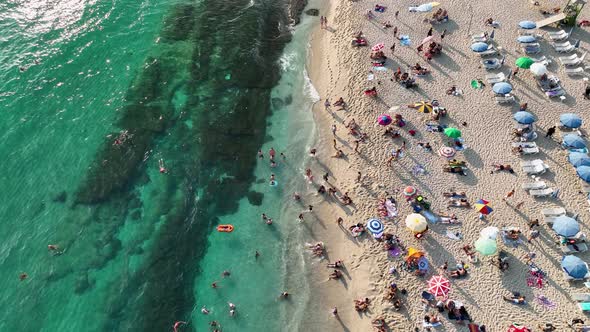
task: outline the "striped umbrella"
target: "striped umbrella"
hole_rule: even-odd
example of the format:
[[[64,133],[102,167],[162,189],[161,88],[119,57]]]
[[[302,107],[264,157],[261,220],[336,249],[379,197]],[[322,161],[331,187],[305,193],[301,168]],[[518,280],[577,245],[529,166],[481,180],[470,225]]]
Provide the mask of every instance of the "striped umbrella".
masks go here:
[[[447,295],[450,291],[451,290],[450,281],[444,277],[440,275],[435,275],[437,276],[434,276],[428,280],[428,292],[436,296],[439,296],[446,297]]]
[[[440,156],[447,158],[450,158],[454,156],[456,152],[454,148],[446,146],[442,146],[439,150],[438,152]]]
[[[475,204],[475,208],[478,212],[482,214],[487,215],[493,211],[493,209],[488,205],[489,203],[488,201],[481,199],[479,199]]]
[[[385,47],[384,43],[379,43],[375,45],[371,48],[371,50],[376,52],[381,50]]]
[[[384,227],[380,220],[373,218],[374,219],[369,219],[367,222],[367,230],[371,232],[372,234],[377,235],[383,233],[384,229]]]
[[[403,192],[404,196],[408,197],[412,197],[413,196],[417,193],[417,189],[415,187],[411,186],[407,186],[404,190]]]
[[[433,108],[432,104],[429,102],[424,101],[420,101],[415,103],[414,106],[418,111],[424,113],[428,113],[432,112]]]

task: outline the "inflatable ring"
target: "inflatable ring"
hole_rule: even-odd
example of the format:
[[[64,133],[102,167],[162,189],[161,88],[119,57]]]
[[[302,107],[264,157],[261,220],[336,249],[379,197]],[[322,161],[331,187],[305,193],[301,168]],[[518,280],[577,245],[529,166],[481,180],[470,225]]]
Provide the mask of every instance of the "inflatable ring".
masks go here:
[[[220,232],[232,232],[234,230],[234,226],[232,225],[218,225],[217,227],[217,231]]]
[[[276,187],[278,184],[279,183],[275,180],[271,181],[270,181],[269,185],[272,187]]]

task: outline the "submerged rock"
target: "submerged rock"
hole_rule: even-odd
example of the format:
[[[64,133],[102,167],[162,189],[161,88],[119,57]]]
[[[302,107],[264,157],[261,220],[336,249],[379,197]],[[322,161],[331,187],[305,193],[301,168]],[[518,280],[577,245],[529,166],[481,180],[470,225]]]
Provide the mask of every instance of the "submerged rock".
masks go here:
[[[251,191],[249,192],[248,192],[247,196],[249,203],[255,206],[259,206],[262,205],[262,201],[264,196],[265,195],[259,192]]]
[[[271,102],[274,109],[281,108],[284,104],[283,100],[279,98],[275,97],[271,99]]]
[[[309,9],[305,11],[305,15],[306,14],[310,16],[318,16],[319,14],[319,10],[317,9],[312,9],[314,8],[310,9]]]
[[[284,101],[285,105],[289,105],[291,104],[293,100],[293,96],[291,95],[289,95],[285,97]]]
[[[67,199],[67,193],[64,191],[57,193],[53,195],[52,195],[51,199],[53,202],[64,203]]]

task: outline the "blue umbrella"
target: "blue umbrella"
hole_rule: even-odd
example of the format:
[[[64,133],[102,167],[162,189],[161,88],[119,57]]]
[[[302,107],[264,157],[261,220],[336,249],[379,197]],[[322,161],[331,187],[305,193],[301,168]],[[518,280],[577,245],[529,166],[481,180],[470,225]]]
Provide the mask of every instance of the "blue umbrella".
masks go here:
[[[569,162],[575,167],[586,166],[590,166],[590,156],[584,153],[576,152],[571,152],[568,157]]]
[[[590,166],[580,166],[576,168],[576,172],[580,178],[587,182],[590,182]]]
[[[576,114],[572,113],[565,113],[560,115],[560,122],[564,127],[571,128],[577,128],[581,126],[582,125],[582,121],[581,117]]]
[[[367,222],[367,230],[371,232],[371,233],[375,235],[383,233],[384,229],[384,227],[380,220],[376,219],[369,219]]]
[[[585,148],[586,144],[583,138],[578,135],[574,134],[568,134],[564,136],[563,141],[563,145],[568,148],[574,148],[578,149]]]
[[[524,36],[519,36],[517,39],[518,42],[521,43],[532,43],[536,41],[536,38],[534,36],[526,35]]]
[[[423,256],[419,258],[417,262],[418,268],[420,270],[425,271],[423,270],[428,270],[429,265],[427,259]]]
[[[566,237],[571,237],[576,235],[580,231],[580,227],[578,222],[574,219],[570,217],[564,216],[558,216],[554,221],[552,228],[557,234]]]
[[[564,271],[571,277],[577,279],[582,279],[587,275],[588,271],[588,267],[586,263],[577,257],[572,255],[567,255],[569,256],[564,256],[561,262],[561,266]]]
[[[533,114],[530,113],[525,111],[520,111],[516,113],[515,113],[513,117],[518,123],[523,124],[531,124],[535,122],[536,120]]]
[[[509,83],[504,82],[500,82],[495,84],[494,84],[492,88],[493,91],[498,94],[507,94],[511,92],[513,88],[512,87]]]
[[[472,52],[473,51],[478,53],[486,51],[488,49],[489,45],[483,42],[476,42],[471,45]]]
[[[519,22],[519,27],[523,29],[535,29],[536,27],[536,23],[532,21],[523,21]]]

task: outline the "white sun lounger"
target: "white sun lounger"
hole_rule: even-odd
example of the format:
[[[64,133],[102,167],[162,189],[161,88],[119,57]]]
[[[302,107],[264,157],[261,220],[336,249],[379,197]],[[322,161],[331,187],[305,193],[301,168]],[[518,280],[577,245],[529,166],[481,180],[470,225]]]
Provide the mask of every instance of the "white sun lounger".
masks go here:
[[[561,246],[562,252],[567,254],[582,253],[588,251],[588,246],[584,243],[577,243],[574,248],[574,245],[567,245]],[[590,299],[586,300],[577,300],[580,301],[590,301]]]
[[[493,84],[505,81],[506,79],[506,75],[503,73],[499,73],[497,74],[490,74],[486,75],[486,79],[488,83],[493,85]]]
[[[572,298],[574,301],[581,302],[590,302],[590,293],[572,293]]]
[[[543,181],[534,181],[536,182],[529,183],[525,183],[521,185],[521,188],[526,191],[531,190],[539,190],[547,188],[547,186],[545,182]]]
[[[576,50],[575,49],[574,45],[570,45],[572,44],[569,45],[564,47],[554,47],[555,51],[559,53],[568,53],[574,50]]]
[[[530,44],[525,44],[523,45],[523,49],[526,54],[535,54],[540,52],[540,44],[538,43],[532,43]]]
[[[499,53],[497,49],[491,45],[490,45],[488,49],[485,51],[477,53],[482,57],[488,56],[491,55],[499,55]]]
[[[530,57],[534,62],[543,64],[543,65],[547,66],[552,62],[549,58],[548,60],[543,54],[543,56],[537,57]]]
[[[554,192],[555,192],[553,188],[546,188],[544,189],[534,189],[529,191],[529,194],[534,197],[537,198],[548,197],[554,194]]]
[[[565,68],[564,70],[566,74],[574,76],[583,75],[585,74],[584,68],[580,67],[575,67],[577,68]]]
[[[526,161],[522,161],[521,160],[520,165],[524,167],[527,166],[531,166],[538,165],[545,166],[545,164],[543,160],[539,159],[534,159],[536,160]]]
[[[554,208],[546,208],[541,210],[541,213],[545,216],[549,216],[556,217],[566,215],[566,211],[565,208],[561,207],[556,207]]]
[[[571,41],[565,41],[567,42],[557,43],[552,43],[552,46],[555,48],[563,48],[571,46],[573,46],[574,45],[569,42]]]
[[[484,69],[488,70],[492,70],[500,68],[502,65],[502,59],[492,58],[488,59],[485,59],[481,61],[480,62],[484,68]]]
[[[495,99],[496,103],[500,104],[507,103],[511,103],[515,101],[515,97],[511,95],[508,95],[504,96],[495,96]]]
[[[512,145],[512,147],[518,148],[519,147],[526,148],[530,148],[537,147],[536,143],[534,142],[513,142]]]
[[[526,155],[536,154],[540,152],[539,148],[536,145],[535,147],[531,147],[523,148],[522,147],[521,154]]]
[[[587,53],[585,51],[580,58],[577,54],[571,54],[573,55],[563,57],[559,57],[560,62],[565,66],[575,66],[581,64],[584,60]]]
[[[548,170],[542,165],[535,165],[531,166],[526,166],[522,167],[523,172],[527,174],[528,175],[539,175],[544,173]]]
[[[567,39],[570,35],[571,34],[563,30],[559,30],[561,31],[553,32],[548,32],[547,35],[552,41],[558,41]]]

